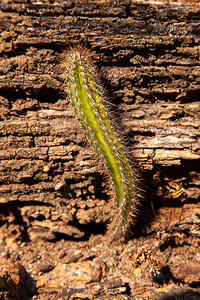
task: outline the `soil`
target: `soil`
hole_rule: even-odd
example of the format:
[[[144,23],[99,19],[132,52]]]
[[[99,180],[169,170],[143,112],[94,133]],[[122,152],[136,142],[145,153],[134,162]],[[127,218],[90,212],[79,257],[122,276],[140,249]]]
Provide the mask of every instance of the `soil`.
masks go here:
[[[43,237],[39,237],[35,229],[19,225],[14,217],[8,216],[4,219],[4,223],[1,227],[1,244],[0,248],[2,259],[17,262],[24,266],[29,278],[24,281],[23,296],[17,299],[26,299],[27,294],[36,294],[32,299],[117,299],[121,294],[121,299],[157,299],[200,299],[199,278],[200,271],[199,234],[200,221],[199,214],[199,204],[185,204],[184,207],[162,207],[152,219],[150,211],[143,211],[147,225],[139,224],[132,229],[137,235],[124,242],[109,244],[107,234],[95,233],[84,239],[70,239],[64,234],[55,234],[55,237],[49,237],[44,228]],[[73,288],[67,289],[64,280],[61,286],[51,282],[51,277],[43,286],[38,286],[37,282],[41,279],[43,274],[47,274],[60,264],[80,263],[88,261],[98,261],[104,266],[101,277],[102,288],[97,290],[100,282],[86,284],[84,288],[77,287],[74,283]],[[61,271],[58,277],[62,279]]]

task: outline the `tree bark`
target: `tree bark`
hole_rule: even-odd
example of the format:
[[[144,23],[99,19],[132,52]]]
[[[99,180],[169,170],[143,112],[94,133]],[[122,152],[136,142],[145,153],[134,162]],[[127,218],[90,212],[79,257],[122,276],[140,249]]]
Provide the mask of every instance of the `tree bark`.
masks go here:
[[[33,226],[46,226],[54,232],[61,232],[76,237],[82,237],[81,226],[93,223],[107,223],[112,218],[114,191],[106,170],[103,164],[89,144],[82,128],[76,118],[70,103],[69,95],[63,92],[63,77],[64,69],[61,63],[61,53],[71,45],[81,44],[93,51],[94,60],[97,65],[108,100],[116,106],[113,113],[128,145],[130,161],[134,160],[147,191],[144,202],[147,207],[152,199],[156,203],[161,203],[160,198],[178,202],[183,195],[192,202],[197,201],[200,192],[199,183],[200,145],[199,141],[200,93],[200,68],[199,63],[200,43],[200,8],[197,2],[187,3],[154,3],[126,1],[85,2],[67,1],[58,5],[50,4],[31,4],[27,0],[26,4],[16,3],[1,4],[0,85],[0,97],[1,113],[0,122],[1,192],[0,203],[5,204],[14,203],[20,208],[24,221],[31,222]],[[176,182],[178,186],[176,195],[171,189]],[[42,219],[48,219],[50,223],[43,225]],[[180,192],[182,184],[185,190]]]

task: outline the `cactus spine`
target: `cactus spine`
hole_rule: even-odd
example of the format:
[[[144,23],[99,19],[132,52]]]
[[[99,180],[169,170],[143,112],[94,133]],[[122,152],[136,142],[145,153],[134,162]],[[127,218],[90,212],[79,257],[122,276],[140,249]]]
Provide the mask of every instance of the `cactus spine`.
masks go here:
[[[129,218],[134,202],[134,187],[135,189],[131,168],[122,145],[111,124],[104,106],[103,95],[102,91],[94,75],[97,72],[91,62],[90,55],[85,52],[82,48],[76,48],[70,50],[67,54],[66,64],[67,66],[66,78],[68,84],[71,100],[78,119],[85,130],[96,151],[101,151],[114,183],[117,201],[121,211],[121,217],[118,221],[115,232],[115,238],[117,239],[122,237],[126,232],[130,217]]]

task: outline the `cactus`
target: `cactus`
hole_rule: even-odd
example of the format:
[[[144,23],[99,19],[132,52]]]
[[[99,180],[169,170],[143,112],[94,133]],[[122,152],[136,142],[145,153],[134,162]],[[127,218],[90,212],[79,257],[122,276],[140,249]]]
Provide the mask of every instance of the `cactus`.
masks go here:
[[[130,217],[135,207],[135,183],[132,171],[122,145],[110,122],[104,103],[105,103],[103,89],[99,84],[96,74],[96,69],[92,63],[90,53],[86,50],[80,47],[76,47],[68,51],[66,55],[65,62],[67,68],[65,76],[68,85],[70,96],[76,115],[86,132],[96,152],[101,153],[105,161],[115,186],[116,196],[120,210],[121,218],[117,217],[118,221],[114,235],[115,240],[125,236],[131,218]]]

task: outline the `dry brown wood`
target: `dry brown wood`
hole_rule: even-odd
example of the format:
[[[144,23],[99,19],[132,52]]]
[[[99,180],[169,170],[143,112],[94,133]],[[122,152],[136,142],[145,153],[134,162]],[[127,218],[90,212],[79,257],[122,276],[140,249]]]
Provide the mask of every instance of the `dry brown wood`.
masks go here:
[[[2,204],[14,200],[20,206],[29,205],[29,209],[22,209],[24,220],[37,219],[38,214],[59,223],[60,219],[64,219],[65,224],[85,225],[92,222],[104,223],[110,220],[113,202],[107,200],[114,197],[112,186],[107,186],[107,174],[103,165],[86,141],[86,137],[72,110],[69,97],[62,92],[63,82],[63,69],[60,64],[60,55],[70,44],[81,43],[92,49],[98,67],[109,99],[117,108],[116,122],[123,131],[123,135],[128,142],[131,160],[135,160],[140,169],[145,170],[140,175],[148,181],[147,185],[153,192],[146,200],[154,199],[157,192],[153,175],[159,170],[159,188],[164,198],[174,182],[182,183],[191,198],[196,201],[199,195],[199,174],[200,152],[199,134],[200,100],[200,68],[199,64],[200,48],[200,6],[194,1],[196,5],[169,3],[159,3],[124,1],[81,2],[68,1],[58,4],[7,3],[1,4],[0,21],[1,40],[0,45],[0,102],[1,108],[0,131],[1,184],[0,191]],[[59,206],[59,209],[48,205]]]

